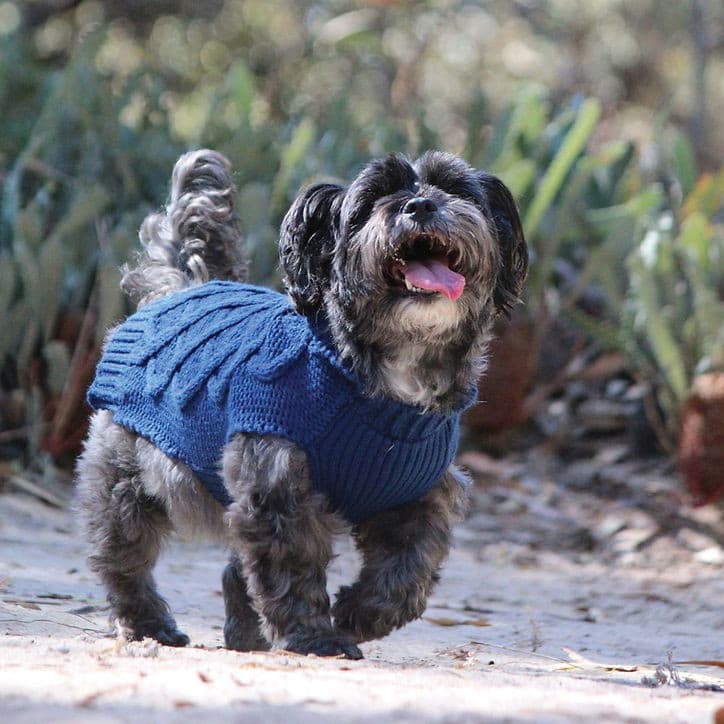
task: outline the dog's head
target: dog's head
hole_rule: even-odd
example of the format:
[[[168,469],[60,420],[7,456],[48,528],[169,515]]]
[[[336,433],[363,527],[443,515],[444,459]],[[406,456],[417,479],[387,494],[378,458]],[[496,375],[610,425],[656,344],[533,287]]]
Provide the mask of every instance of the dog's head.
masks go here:
[[[527,249],[515,202],[505,185],[495,177],[475,169],[451,154],[430,151],[414,163],[399,154],[369,163],[348,188],[330,184],[319,184],[302,191],[287,214],[282,225],[280,252],[288,290],[298,311],[309,316],[325,313],[334,327],[342,328],[366,344],[374,344],[391,335],[450,338],[450,331],[509,310],[518,298],[527,269]]]

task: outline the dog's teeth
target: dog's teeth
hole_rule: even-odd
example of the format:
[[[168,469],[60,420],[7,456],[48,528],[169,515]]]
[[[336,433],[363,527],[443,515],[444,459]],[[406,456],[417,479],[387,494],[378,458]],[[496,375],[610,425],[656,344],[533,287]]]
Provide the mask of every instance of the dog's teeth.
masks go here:
[[[411,291],[417,293],[422,293],[426,291],[426,290],[421,288],[414,285],[406,279],[405,280],[405,284],[408,291]]]
[[[416,286],[411,284],[411,283],[406,281],[407,290],[415,292],[420,292],[424,291],[424,290]]]

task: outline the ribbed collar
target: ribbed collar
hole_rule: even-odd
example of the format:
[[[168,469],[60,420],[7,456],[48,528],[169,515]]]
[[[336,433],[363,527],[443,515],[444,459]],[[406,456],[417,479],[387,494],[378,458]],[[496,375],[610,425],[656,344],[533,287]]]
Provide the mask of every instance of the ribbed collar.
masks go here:
[[[341,359],[335,347],[329,323],[325,315],[320,312],[314,319],[308,319],[311,334],[310,351],[323,358],[327,364],[349,381],[354,387],[359,413],[369,427],[392,438],[411,441],[423,439],[437,432],[443,427],[458,420],[462,412],[473,404],[477,398],[477,388],[473,384],[463,400],[455,409],[447,413],[430,412],[418,407],[388,397],[367,395],[364,384],[354,372],[346,361]]]

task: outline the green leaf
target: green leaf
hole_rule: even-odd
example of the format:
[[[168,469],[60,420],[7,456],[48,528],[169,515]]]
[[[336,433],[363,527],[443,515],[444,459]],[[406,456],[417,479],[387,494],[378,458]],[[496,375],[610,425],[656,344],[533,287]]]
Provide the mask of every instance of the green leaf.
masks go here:
[[[0,253],[0,312],[9,309],[14,297],[16,289],[16,266],[10,254],[6,253]],[[0,347],[0,355],[3,351]]]
[[[511,111],[500,119],[496,125],[491,146],[493,156],[490,160],[489,164],[494,173],[500,174],[521,157],[518,147],[521,138],[525,141],[530,141],[541,136],[548,118],[549,108],[537,90],[530,89],[522,93]]]
[[[61,291],[65,270],[65,250],[59,236],[53,235],[40,251],[38,261],[42,290],[43,299],[40,308],[42,335],[44,340],[49,340],[54,329],[61,298]]]
[[[27,301],[33,309],[39,310],[42,300],[42,291],[39,265],[37,260],[24,243],[16,242],[14,250],[14,255],[18,268],[22,285],[22,298]]]
[[[269,232],[272,228],[269,185],[261,182],[251,182],[240,188],[238,209],[249,255],[253,260],[254,272],[258,279],[268,279],[278,265],[279,260],[277,238],[276,233],[271,238]]]
[[[674,334],[666,317],[665,312],[666,307],[659,295],[655,282],[649,274],[640,274],[638,282],[638,295],[640,302],[640,317],[639,332],[645,335],[646,340],[653,350],[658,366],[662,371],[677,400],[683,404],[688,388],[686,369]]]
[[[283,150],[281,154],[279,170],[274,180],[272,191],[272,205],[276,208],[285,206],[290,185],[296,168],[301,164],[314,140],[315,134],[315,127],[311,119],[305,118],[296,128],[289,142]]]
[[[709,268],[709,250],[712,240],[712,225],[703,213],[699,212],[694,212],[685,218],[681,225],[679,240],[681,247],[689,253],[695,259],[697,264],[703,269]]]
[[[663,193],[661,187],[656,184],[652,184],[644,190],[628,199],[623,203],[602,208],[586,209],[584,213],[590,223],[602,229],[606,229],[612,224],[628,218],[634,221],[643,217],[647,217],[660,207],[663,199]]]
[[[618,314],[623,303],[626,290],[626,278],[622,273],[623,262],[630,250],[635,225],[634,219],[627,214],[607,223],[608,234],[598,245],[590,249],[588,256],[579,273],[575,286],[564,299],[566,308],[571,308],[594,279],[605,288],[607,301],[613,313]]]
[[[19,299],[12,307],[4,310],[2,317],[2,324],[0,324],[0,354],[4,360],[6,355],[16,356],[19,343],[27,328],[33,315],[30,305]]]
[[[703,174],[698,180],[693,189],[687,197],[684,204],[683,211],[684,215],[692,214],[695,211],[699,211],[709,218],[714,217],[724,206],[724,169],[715,174]]]
[[[48,240],[62,240],[75,235],[94,220],[99,218],[102,212],[110,202],[110,197],[108,193],[102,186],[96,186],[79,190],[75,196],[68,211],[54,228]]]
[[[42,243],[45,237],[45,216],[42,212],[41,205],[36,197],[24,208],[18,211],[15,222],[15,234],[21,238],[31,249],[37,249]]]
[[[600,103],[594,99],[587,99],[582,105],[573,125],[566,136],[558,152],[543,176],[535,197],[529,208],[524,221],[524,227],[528,236],[533,237],[536,232],[544,214],[556,197],[569,171],[584,148],[597,123],[601,110]]]
[[[117,267],[101,264],[97,271],[98,307],[98,316],[95,333],[97,341],[102,341],[109,329],[123,318],[125,310],[124,296],[120,288],[120,273]]]
[[[685,198],[691,192],[695,185],[697,177],[697,164],[694,152],[690,142],[686,135],[677,129],[672,129],[671,154],[671,159],[674,174],[681,184],[683,194]]]
[[[548,118],[548,107],[538,91],[533,89],[528,89],[521,94],[513,108],[498,119],[493,130],[493,137],[486,152],[488,159],[488,164],[493,172],[499,175],[522,157],[520,148],[521,140],[525,143],[530,143],[541,136]]]
[[[18,316],[25,323],[18,329],[19,335],[18,350],[16,354],[16,361],[19,374],[23,382],[23,386],[27,386],[29,382],[30,362],[38,340],[40,332],[40,327],[36,311],[29,306],[27,307],[28,313],[23,309],[24,305],[18,310]]]
[[[231,92],[232,97],[242,114],[248,117],[252,107],[253,102],[257,94],[255,78],[244,61],[239,60],[232,65],[227,74],[226,81],[228,87]]]
[[[514,197],[519,198],[529,189],[535,178],[536,166],[533,160],[525,158],[517,160],[500,173],[502,179],[509,188]]]
[[[45,345],[43,349],[43,357],[47,367],[46,381],[50,394],[56,396],[62,394],[67,379],[70,368],[71,358],[70,352],[65,342],[57,340],[52,340]]]

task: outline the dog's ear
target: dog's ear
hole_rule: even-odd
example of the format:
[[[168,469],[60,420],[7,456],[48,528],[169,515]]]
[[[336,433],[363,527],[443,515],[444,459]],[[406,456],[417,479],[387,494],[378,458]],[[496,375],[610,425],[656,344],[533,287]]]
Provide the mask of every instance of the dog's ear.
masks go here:
[[[484,172],[479,172],[479,177],[492,218],[499,244],[500,266],[494,296],[494,303],[498,312],[508,314],[519,298],[527,273],[528,265],[528,250],[517,206],[510,191],[500,179]]]
[[[301,192],[285,216],[281,226],[280,243],[280,262],[285,275],[285,284],[298,312],[305,314],[313,313],[319,309],[325,291],[329,285],[331,260],[339,221],[339,211],[345,188],[332,184],[316,184]]]

